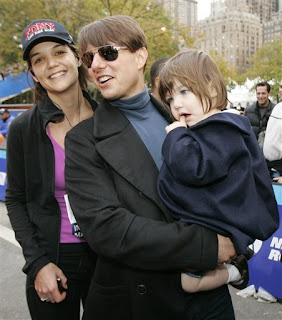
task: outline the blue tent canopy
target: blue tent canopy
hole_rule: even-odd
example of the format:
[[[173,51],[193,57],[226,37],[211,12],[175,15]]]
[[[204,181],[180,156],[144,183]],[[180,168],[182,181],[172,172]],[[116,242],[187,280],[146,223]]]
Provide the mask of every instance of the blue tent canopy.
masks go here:
[[[30,74],[28,72],[28,79],[26,72],[21,73],[23,74],[17,75],[10,75],[5,78],[5,80],[0,81],[0,103],[6,100],[22,93],[30,89],[30,85],[33,85],[32,79]]]

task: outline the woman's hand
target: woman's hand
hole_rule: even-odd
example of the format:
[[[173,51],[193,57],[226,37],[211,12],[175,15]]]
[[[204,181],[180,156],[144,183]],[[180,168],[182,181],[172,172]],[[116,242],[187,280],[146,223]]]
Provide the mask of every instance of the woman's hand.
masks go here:
[[[58,303],[62,301],[66,298],[66,292],[59,292],[58,286],[57,279],[60,279],[63,288],[67,289],[67,279],[60,268],[59,268],[53,263],[49,263],[40,269],[35,278],[34,285],[38,295],[40,299],[44,302],[44,301],[54,303]]]

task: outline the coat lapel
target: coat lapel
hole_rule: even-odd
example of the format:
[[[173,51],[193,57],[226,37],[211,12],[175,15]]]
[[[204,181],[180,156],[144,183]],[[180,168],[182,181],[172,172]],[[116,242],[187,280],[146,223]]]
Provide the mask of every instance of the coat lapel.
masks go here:
[[[172,221],[171,215],[158,196],[156,185],[159,172],[150,154],[137,133],[126,117],[117,109],[104,100],[99,106],[95,113],[94,120],[94,136],[96,140],[96,147],[97,151],[106,162],[125,179],[162,209],[167,220]]]

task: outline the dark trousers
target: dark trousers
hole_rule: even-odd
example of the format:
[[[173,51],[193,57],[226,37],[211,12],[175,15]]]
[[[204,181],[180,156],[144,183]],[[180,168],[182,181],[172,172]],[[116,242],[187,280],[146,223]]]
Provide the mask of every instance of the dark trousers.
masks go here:
[[[27,276],[26,292],[28,305],[32,320],[79,320],[80,318],[80,303],[85,303],[88,290],[95,267],[96,261],[96,256],[90,249],[86,243],[80,243],[78,244],[61,244],[60,249],[58,266],[64,273],[67,278],[68,289],[66,299],[60,303],[42,302],[39,297],[34,287],[34,282]]]
[[[225,285],[213,290],[207,291],[203,291],[191,294],[185,294],[186,302],[187,320],[235,320],[235,316],[231,298],[227,285]]]

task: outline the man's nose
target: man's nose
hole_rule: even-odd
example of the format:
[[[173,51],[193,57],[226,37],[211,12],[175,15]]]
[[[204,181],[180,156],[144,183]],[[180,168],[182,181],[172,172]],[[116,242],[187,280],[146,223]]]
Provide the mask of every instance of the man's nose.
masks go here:
[[[106,65],[106,63],[104,59],[100,56],[98,52],[94,54],[92,64],[91,62],[91,67],[92,71],[94,71],[104,68]]]

